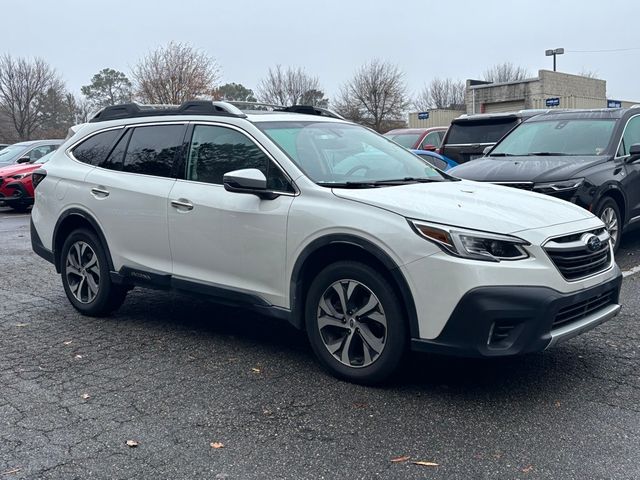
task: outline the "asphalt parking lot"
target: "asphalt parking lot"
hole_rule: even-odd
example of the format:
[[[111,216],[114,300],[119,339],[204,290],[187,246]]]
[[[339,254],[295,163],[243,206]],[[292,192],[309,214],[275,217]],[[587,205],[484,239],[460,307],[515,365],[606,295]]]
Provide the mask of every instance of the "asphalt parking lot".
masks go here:
[[[640,477],[640,334],[637,314],[640,310],[640,276],[632,273],[640,261],[640,232],[627,236],[617,258],[622,269],[630,272],[623,284],[621,315],[600,327],[542,354],[502,360],[480,361],[416,355],[393,384],[377,389],[340,382],[320,371],[303,334],[275,321],[186,296],[135,289],[118,313],[104,320],[81,317],[69,306],[54,268],[31,253],[27,216],[0,208],[0,479],[164,479],[467,479],[635,479]]]

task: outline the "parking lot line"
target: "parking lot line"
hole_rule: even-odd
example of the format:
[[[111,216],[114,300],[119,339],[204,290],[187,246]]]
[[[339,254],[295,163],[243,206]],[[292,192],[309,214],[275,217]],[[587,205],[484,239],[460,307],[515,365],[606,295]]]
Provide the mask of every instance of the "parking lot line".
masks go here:
[[[623,277],[627,277],[636,273],[640,272],[640,265],[638,265],[628,270],[622,271]]]

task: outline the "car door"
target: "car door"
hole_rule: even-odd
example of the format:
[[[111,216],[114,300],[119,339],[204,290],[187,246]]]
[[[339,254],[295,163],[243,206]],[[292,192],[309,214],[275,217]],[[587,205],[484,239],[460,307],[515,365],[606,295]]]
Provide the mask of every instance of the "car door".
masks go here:
[[[106,160],[88,174],[84,183],[87,191],[86,205],[100,222],[108,242],[116,270],[123,266],[149,272],[168,275],[171,270],[171,260],[168,237],[167,214],[167,201],[169,193],[175,182],[174,163],[183,141],[187,122],[134,126],[126,128]]]
[[[630,219],[640,216],[640,159],[634,162],[625,164],[626,175],[622,183],[626,194],[629,211],[627,218]],[[623,132],[618,151],[617,157],[622,157],[621,160],[624,161],[628,158],[630,147],[634,144],[640,144],[640,115],[636,115],[629,119]]]
[[[295,193],[292,183],[263,147],[241,129],[228,125],[210,123],[191,126],[189,147],[185,157],[185,175],[183,180],[177,180],[169,195],[169,235],[173,266],[174,281],[198,282],[211,288],[222,287],[225,295],[235,291],[251,301],[257,296],[272,304],[280,305],[285,295],[286,231],[288,213]],[[226,191],[223,185],[223,175],[228,172],[246,168],[257,168],[267,176],[268,188],[282,193],[274,199],[266,200],[254,195]]]

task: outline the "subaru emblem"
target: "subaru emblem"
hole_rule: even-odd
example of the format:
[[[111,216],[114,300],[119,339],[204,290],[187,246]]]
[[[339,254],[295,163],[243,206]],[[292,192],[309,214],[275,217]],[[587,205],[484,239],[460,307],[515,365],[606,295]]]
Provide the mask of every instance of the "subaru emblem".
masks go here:
[[[583,237],[583,241],[585,241],[587,247],[592,253],[601,249],[602,243],[600,239],[595,235],[591,234],[589,234]]]

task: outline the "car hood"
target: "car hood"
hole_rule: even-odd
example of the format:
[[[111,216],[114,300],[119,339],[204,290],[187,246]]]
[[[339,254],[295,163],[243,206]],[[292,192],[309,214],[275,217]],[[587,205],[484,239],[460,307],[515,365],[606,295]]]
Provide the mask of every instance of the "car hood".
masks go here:
[[[479,230],[507,234],[593,218],[591,213],[573,204],[544,195],[501,186],[462,180],[433,183],[412,184],[368,189],[344,189],[334,188],[332,193],[341,198],[356,201],[381,208],[409,218]]]
[[[0,168],[0,177],[12,176],[14,175],[27,173],[31,172],[35,170],[41,166],[41,164],[15,164]]]
[[[469,180],[497,182],[542,182],[566,180],[576,177],[583,170],[594,165],[605,162],[610,158],[606,156],[550,156],[546,157],[524,156],[516,156],[512,157],[484,157],[458,166],[448,171],[452,175]]]

